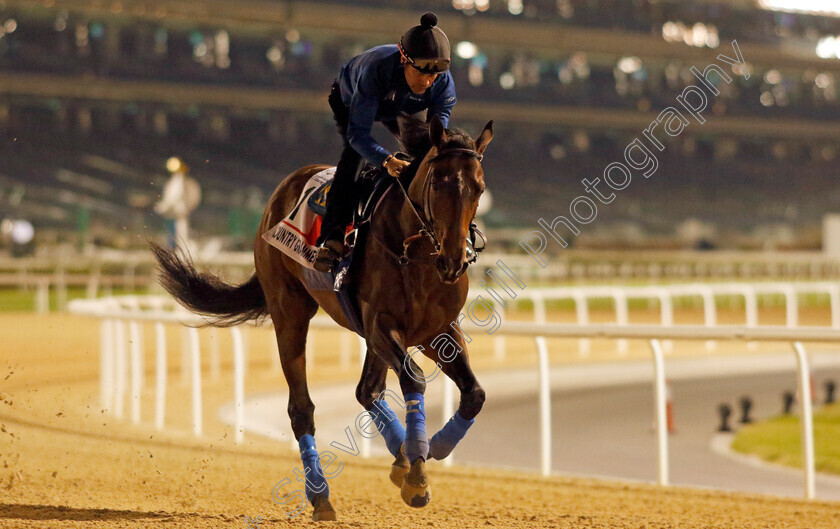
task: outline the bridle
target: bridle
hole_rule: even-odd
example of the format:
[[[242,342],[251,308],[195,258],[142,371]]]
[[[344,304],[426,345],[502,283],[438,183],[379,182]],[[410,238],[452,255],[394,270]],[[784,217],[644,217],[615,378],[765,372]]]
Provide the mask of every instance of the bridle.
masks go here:
[[[420,223],[420,227],[417,233],[409,236],[403,241],[403,255],[397,255],[375,237],[382,247],[397,260],[402,267],[413,261],[426,260],[440,252],[441,246],[433,230],[434,220],[431,209],[431,187],[432,175],[427,174],[424,183],[422,205],[424,214],[422,217],[414,202],[410,198],[406,188],[398,178],[397,181],[405,199]],[[429,165],[448,157],[455,156],[466,156],[476,159],[480,164],[484,155],[472,149],[458,147],[444,150],[440,152],[428,161]],[[409,247],[415,242],[424,238],[429,239],[435,249],[435,253],[424,259],[417,258],[413,259],[408,256]],[[483,243],[479,248],[473,247],[472,255],[466,263],[471,264],[477,260],[477,253],[483,250],[486,245],[486,237],[471,223],[470,230],[470,236],[473,241],[476,234],[481,236]]]

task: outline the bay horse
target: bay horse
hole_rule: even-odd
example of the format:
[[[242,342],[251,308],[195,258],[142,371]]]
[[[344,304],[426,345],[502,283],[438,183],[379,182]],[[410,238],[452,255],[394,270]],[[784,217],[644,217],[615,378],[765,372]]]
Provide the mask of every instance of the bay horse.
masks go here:
[[[385,195],[371,220],[367,245],[350,267],[350,288],[360,312],[367,352],[356,392],[357,401],[369,412],[394,459],[390,476],[407,505],[424,507],[432,496],[424,461],[445,458],[466,433],[482,407],[486,396],[471,369],[464,339],[456,322],[468,294],[467,247],[470,225],[485,187],[481,159],[493,135],[491,120],[475,140],[463,131],[445,129],[435,116],[428,124],[415,119],[400,118],[399,141],[414,159],[398,183]],[[309,322],[320,307],[341,326],[351,328],[333,292],[308,289],[302,266],[257,236],[255,244],[255,273],[245,284],[231,285],[210,274],[197,272],[188,256],[151,244],[159,266],[161,284],[184,306],[208,317],[208,325],[228,326],[271,315],[283,370],[289,389],[288,415],[300,449],[306,477],[306,495],[314,509],[313,520],[335,520],[335,512],[329,501],[329,491],[315,444],[314,406],[307,387],[305,351]],[[424,406],[425,376],[411,356],[418,350],[433,360],[461,391],[458,411],[430,441],[426,435]],[[276,188],[263,214],[259,234],[268,231],[294,208],[309,177],[330,166],[312,164],[289,174]],[[406,428],[380,396],[385,389],[388,367],[397,374],[406,410]],[[407,190],[398,188],[411,177]]]

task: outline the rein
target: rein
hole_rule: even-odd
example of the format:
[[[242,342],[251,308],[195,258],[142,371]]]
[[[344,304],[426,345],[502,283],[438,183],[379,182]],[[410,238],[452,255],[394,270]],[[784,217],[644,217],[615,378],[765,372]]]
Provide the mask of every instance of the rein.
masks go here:
[[[441,245],[433,231],[434,221],[431,210],[431,177],[427,172],[423,190],[423,208],[426,219],[423,218],[414,203],[410,198],[407,189],[398,178],[397,183],[412,211],[421,225],[417,233],[406,237],[403,242],[403,255],[398,255],[387,247],[376,235],[372,233],[373,237],[401,266],[405,266],[414,261],[426,261],[436,254],[431,253],[429,257],[412,259],[408,255],[409,247],[415,242],[424,238],[429,239],[434,246],[436,253],[440,253]],[[447,157],[460,155],[472,157],[481,162],[484,156],[475,150],[464,148],[452,148],[439,153],[428,162],[430,165],[435,162]],[[477,253],[483,250],[486,243],[485,236],[471,223],[470,234],[473,238],[475,232],[481,235],[484,244],[478,248],[473,248],[472,255],[468,261],[469,265],[477,260]]]

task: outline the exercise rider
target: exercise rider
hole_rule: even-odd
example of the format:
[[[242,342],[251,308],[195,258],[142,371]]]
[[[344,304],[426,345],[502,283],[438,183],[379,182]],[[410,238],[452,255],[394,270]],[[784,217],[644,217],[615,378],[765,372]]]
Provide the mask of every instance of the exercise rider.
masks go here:
[[[437,115],[446,128],[451,110],[456,101],[454,82],[449,71],[450,57],[450,44],[444,32],[436,26],[438,18],[432,13],[426,13],[421,18],[420,24],[409,29],[401,38],[397,45],[384,45],[372,48],[353,58],[342,67],[338,80],[334,83],[328,100],[343,139],[344,147],[335,172],[334,180],[327,196],[326,213],[323,219],[318,243],[320,247],[313,267],[322,272],[330,272],[343,253],[345,228],[352,220],[352,213],[359,200],[355,192],[355,178],[362,157],[375,166],[385,167],[391,176],[397,177],[408,162],[396,158],[373,139],[371,129],[374,121],[380,121],[392,132],[397,133],[396,118],[400,113],[414,114],[427,109],[427,120]]]

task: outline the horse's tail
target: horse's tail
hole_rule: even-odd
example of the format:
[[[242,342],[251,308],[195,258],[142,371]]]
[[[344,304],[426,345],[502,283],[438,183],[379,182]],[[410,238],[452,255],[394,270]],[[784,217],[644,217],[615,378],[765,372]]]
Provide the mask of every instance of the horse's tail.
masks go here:
[[[232,326],[265,316],[268,312],[264,292],[255,274],[248,281],[240,285],[232,285],[211,274],[198,272],[189,258],[176,251],[166,249],[154,243],[150,243],[150,247],[158,263],[160,284],[180,303],[193,312],[207,317],[209,325],[220,327]]]

